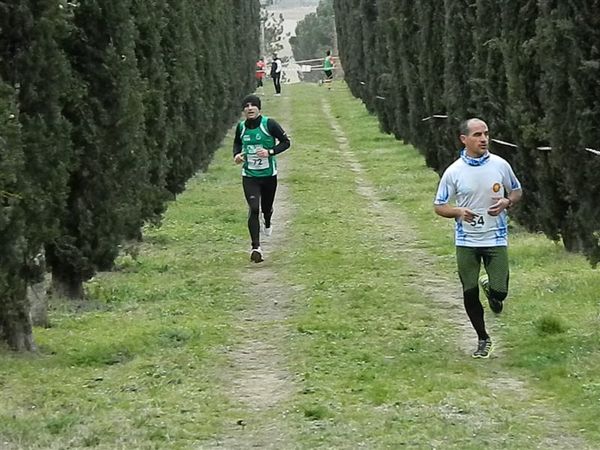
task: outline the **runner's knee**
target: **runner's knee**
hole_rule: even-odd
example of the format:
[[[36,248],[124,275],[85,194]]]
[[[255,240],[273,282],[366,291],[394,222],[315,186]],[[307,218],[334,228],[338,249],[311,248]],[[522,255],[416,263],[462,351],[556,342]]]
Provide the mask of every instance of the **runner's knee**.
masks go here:
[[[253,201],[253,199],[250,199],[252,200],[248,201],[249,210],[249,214],[252,216],[257,216],[258,218],[260,208],[258,200]]]
[[[463,291],[463,293],[465,307],[473,306],[480,303],[479,296],[479,289],[480,288],[477,287],[469,289]]]

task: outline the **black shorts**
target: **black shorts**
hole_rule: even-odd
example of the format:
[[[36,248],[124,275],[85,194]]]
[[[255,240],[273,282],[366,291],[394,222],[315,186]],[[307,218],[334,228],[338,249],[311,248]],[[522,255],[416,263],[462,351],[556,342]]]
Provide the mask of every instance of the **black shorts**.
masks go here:
[[[333,78],[333,74],[332,70],[324,70],[325,76],[326,74],[327,79],[331,79]]]

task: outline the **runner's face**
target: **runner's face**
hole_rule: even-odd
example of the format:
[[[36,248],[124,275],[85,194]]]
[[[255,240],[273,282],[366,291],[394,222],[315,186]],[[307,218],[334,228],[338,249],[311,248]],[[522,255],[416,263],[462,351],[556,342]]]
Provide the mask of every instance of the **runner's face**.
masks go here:
[[[488,128],[485,122],[478,120],[472,120],[469,125],[469,131],[468,135],[461,135],[460,138],[465,147],[467,155],[476,158],[483,156],[488,151],[489,137],[489,133]]]
[[[257,106],[250,103],[247,103],[244,107],[243,111],[245,115],[246,119],[253,119],[258,117],[259,113],[259,109]]]

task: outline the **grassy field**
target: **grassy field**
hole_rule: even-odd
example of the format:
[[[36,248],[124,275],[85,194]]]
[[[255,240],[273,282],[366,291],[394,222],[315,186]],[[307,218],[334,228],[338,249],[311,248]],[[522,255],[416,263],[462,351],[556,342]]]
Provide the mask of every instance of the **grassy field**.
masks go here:
[[[241,192],[239,169],[231,163],[231,137],[224,143],[207,172],[190,181],[187,190],[170,207],[161,227],[144,230],[144,243],[120,256],[116,272],[100,274],[86,286],[89,301],[83,309],[65,304],[52,305],[51,328],[34,330],[39,354],[22,356],[0,351],[0,449],[61,449],[68,448],[139,449],[266,448],[331,449],[380,448],[467,449],[600,448],[600,435],[596,423],[600,411],[599,276],[582,257],[566,253],[561,245],[511,226],[511,292],[502,316],[485,315],[498,350],[489,360],[473,360],[469,353],[477,343],[462,309],[455,269],[452,222],[434,216],[432,202],[438,179],[415,149],[379,132],[377,123],[339,82],[331,93],[315,85],[285,86],[283,97],[263,97],[263,114],[276,118],[290,133],[294,147],[281,156],[281,183],[287,190],[286,204],[276,202],[274,220],[277,245],[265,243],[267,261],[260,267],[249,265],[245,202]],[[286,393],[270,403],[251,404],[233,386],[237,377],[245,377],[231,361],[236,350],[246,349],[246,358],[253,358],[249,339],[267,338],[282,358],[257,358],[267,371],[286,374]],[[264,310],[273,319],[256,324],[247,312],[264,305],[256,298],[271,300],[274,291],[286,308],[283,314],[272,305]],[[286,224],[276,221],[284,208],[290,219]],[[270,396],[267,384],[255,395]]]

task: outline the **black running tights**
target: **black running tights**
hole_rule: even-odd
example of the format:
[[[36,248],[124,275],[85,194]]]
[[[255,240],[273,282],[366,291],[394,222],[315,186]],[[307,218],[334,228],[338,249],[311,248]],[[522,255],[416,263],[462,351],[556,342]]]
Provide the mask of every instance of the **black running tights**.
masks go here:
[[[280,94],[281,92],[281,73],[277,73],[272,76],[276,94]]]
[[[484,319],[484,312],[483,307],[479,299],[479,287],[474,288],[463,291],[465,309],[470,320],[478,336],[479,340],[487,339],[489,336],[486,331]]]
[[[273,211],[273,206],[277,185],[277,176],[272,176],[268,177],[242,177],[244,194],[249,207],[248,226],[252,243],[252,248],[258,248],[260,245],[260,231],[259,212],[262,211],[266,227],[270,228]]]

